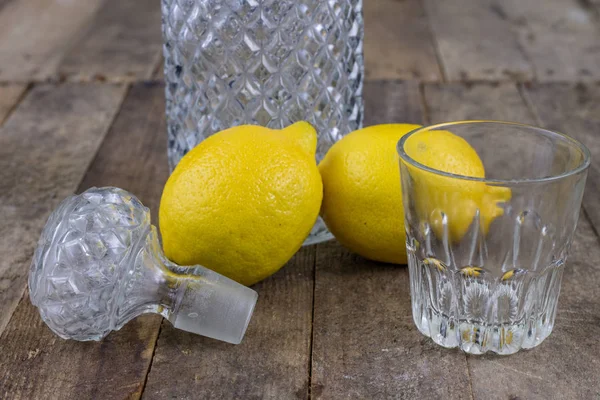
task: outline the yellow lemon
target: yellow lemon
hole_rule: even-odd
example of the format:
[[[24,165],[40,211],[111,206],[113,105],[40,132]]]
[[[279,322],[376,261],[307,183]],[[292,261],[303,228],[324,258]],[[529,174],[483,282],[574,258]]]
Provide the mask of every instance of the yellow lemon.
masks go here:
[[[418,125],[402,124],[390,124],[370,127],[350,133],[331,147],[319,166],[324,186],[324,194],[321,214],[328,228],[341,244],[364,257],[374,260],[391,263],[406,263],[406,256],[404,222],[404,212],[402,204],[399,165],[396,144],[403,135],[419,127]]]
[[[404,215],[399,168],[396,146],[401,137],[420,126],[405,124],[390,124],[369,127],[349,134],[331,148],[319,166],[324,186],[324,196],[321,214],[328,227],[341,244],[366,258],[391,263],[406,263]],[[449,221],[450,235],[453,240],[459,240],[468,229],[478,208],[482,217],[483,230],[487,231],[492,220],[503,212],[497,203],[510,199],[510,189],[488,186],[481,182],[466,181],[443,177],[411,167],[410,171],[415,192],[416,206],[423,220],[427,220],[436,234],[441,235],[443,231],[443,220]],[[484,166],[475,150],[463,139],[447,131],[432,131],[416,135],[407,140],[406,149],[408,154],[418,162],[432,168],[451,173],[476,177],[485,177]]]
[[[315,129],[304,121],[279,131],[257,126],[240,126],[223,131],[204,140],[181,160],[166,184],[160,203],[159,220],[165,254],[168,258],[181,265],[202,265],[246,285],[251,285],[271,275],[281,268],[300,247],[317,219],[322,199],[322,183],[315,161],[317,139]]]
[[[449,239],[455,242],[461,240],[471,225],[479,212],[479,225],[483,233],[486,234],[492,221],[503,213],[500,203],[508,201],[511,197],[511,190],[504,187],[487,185],[482,182],[455,178],[432,173],[409,166],[408,170],[411,177],[415,206],[420,218],[429,222],[435,234],[439,237],[445,236],[444,220],[447,226]],[[406,140],[404,148],[406,154],[419,163],[436,170],[463,176],[478,178],[485,178],[485,170],[482,162],[475,150],[462,138],[447,131],[439,130],[418,132]]]

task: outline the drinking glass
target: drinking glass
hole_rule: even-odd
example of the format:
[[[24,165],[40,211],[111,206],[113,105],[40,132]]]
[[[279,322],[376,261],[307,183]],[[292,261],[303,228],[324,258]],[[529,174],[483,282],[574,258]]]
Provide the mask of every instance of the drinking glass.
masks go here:
[[[448,348],[459,347],[467,353],[480,354],[490,351],[500,354],[510,354],[539,345],[553,330],[564,266],[578,219],[590,158],[586,147],[570,137],[545,129],[514,123],[494,121],[460,121],[419,128],[403,137],[398,145],[402,184],[413,319],[419,330],[440,345]],[[427,140],[435,140],[435,131],[448,131],[463,138],[477,151],[485,169],[485,177],[463,176],[437,170],[415,161],[407,151],[425,150]]]
[[[162,0],[162,24],[164,43],[164,72],[166,83],[166,110],[168,130],[168,156],[171,171],[186,153],[210,135],[236,125],[253,124],[276,128],[282,128],[301,120],[309,121],[316,129],[318,134],[316,158],[319,163],[331,146],[345,135],[362,127],[363,115],[362,95],[364,68],[362,47],[363,33],[362,0]],[[320,218],[305,244],[316,243],[332,237]]]

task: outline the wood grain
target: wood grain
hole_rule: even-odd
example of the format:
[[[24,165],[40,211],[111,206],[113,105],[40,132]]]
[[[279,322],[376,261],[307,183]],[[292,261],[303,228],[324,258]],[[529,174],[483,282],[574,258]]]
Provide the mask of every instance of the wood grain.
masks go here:
[[[485,119],[511,121],[525,123],[535,123],[535,118],[533,114],[528,108],[514,83],[491,83],[467,84],[456,83],[447,85],[435,84],[425,84],[424,93],[428,116],[431,123],[465,120],[478,120]]]
[[[73,80],[88,80],[93,79],[115,81],[125,81],[147,79],[151,77],[160,59],[162,42],[161,29],[161,11],[160,2],[144,0],[108,0],[99,11],[89,29],[86,33],[79,37],[77,42],[62,61],[59,67],[59,74]]]
[[[311,399],[365,398],[399,398],[403,399],[426,398],[469,399],[470,393],[465,356],[458,352],[450,352],[438,346],[418,332],[412,319],[409,288],[408,271],[405,266],[388,265],[369,261],[353,255],[333,241],[317,247]],[[417,84],[410,82],[378,82],[365,84],[367,125],[388,122],[423,122],[419,89]]]
[[[318,245],[315,287],[315,305],[312,380],[312,399],[339,399],[343,398],[360,399],[416,399],[421,398],[470,399],[469,381],[465,356],[457,351],[450,351],[437,345],[418,331],[412,319],[408,271],[406,266],[384,264],[368,261],[350,253],[335,242]]]
[[[306,399],[308,395],[309,366],[313,293],[313,274],[315,258],[315,246],[303,247],[283,269],[271,277],[253,287],[260,295],[254,314],[242,343],[235,346],[174,329],[167,321],[163,323],[152,366],[144,393],[144,399],[227,399]]]
[[[425,3],[437,44],[444,70],[449,81],[470,80],[529,80],[534,76],[531,66],[521,48],[516,35],[497,3],[492,0],[426,0]]]
[[[4,328],[23,293],[30,260],[41,229],[50,211],[66,196],[73,193],[104,137],[125,93],[125,87],[110,85],[41,85],[32,89],[0,130],[0,231],[0,301],[0,334]]]
[[[0,127],[6,118],[16,105],[26,89],[26,85],[20,84],[10,84],[6,85],[0,85]]]
[[[419,85],[413,81],[409,82],[389,81],[379,81],[365,83],[363,94],[365,102],[365,121],[364,126],[368,126],[383,123],[404,123],[419,124],[424,122],[424,117],[419,89]]]
[[[364,46],[366,79],[419,79],[427,81],[441,81],[441,73],[436,56],[436,52],[427,17],[421,0],[374,0],[364,2],[365,39]]]
[[[84,178],[80,186],[80,190],[99,185],[117,186],[132,192],[151,210],[153,225],[158,223],[158,210],[163,187],[169,175],[167,153],[164,89],[164,84],[156,82],[141,82],[133,85],[125,100],[116,120]]]
[[[546,127],[569,135],[579,140],[587,146],[592,155],[592,165],[589,172],[583,202],[583,206],[595,228],[600,232],[600,205],[597,201],[600,197],[600,145],[598,134],[600,131],[600,84],[585,85],[581,84],[540,84],[538,85],[526,85],[525,93],[539,118],[541,124]]]
[[[597,370],[584,367],[597,364],[600,354],[600,350],[592,343],[599,333],[600,308],[597,304],[600,284],[595,260],[600,257],[598,242],[587,219],[581,218],[571,257],[564,275],[563,288],[559,304],[559,311],[554,333],[539,347],[531,351],[522,351],[509,357],[489,355],[483,357],[469,356],[468,360],[474,399],[502,399],[519,398],[536,399],[559,398],[569,399],[578,398],[592,398],[598,393]],[[525,101],[513,84],[491,85],[441,85],[425,85],[425,97],[431,121],[470,119],[501,119],[532,123],[536,121],[535,115],[527,106]],[[548,109],[547,113],[556,113],[558,109]],[[574,107],[570,107],[566,112],[571,113]],[[561,119],[560,113],[556,118]]]
[[[537,0],[507,0],[495,4],[496,9],[507,17],[518,34],[519,43],[534,67],[537,78],[542,81],[596,81],[600,79],[600,24],[589,5],[583,0],[545,0],[542,8]]]
[[[26,82],[30,80],[44,80],[54,76],[58,63],[80,33],[90,21],[104,0],[88,0],[84,1],[64,0],[20,0],[8,2],[0,10],[0,81]]]
[[[54,335],[42,321],[36,308],[25,297],[18,307],[1,339],[3,348],[11,348],[10,352],[3,351],[0,355],[0,395],[2,399],[13,400],[46,399],[51,400],[76,399],[139,399],[161,319],[150,316],[143,316],[131,322],[119,332],[111,335],[99,343],[66,341]]]
[[[21,302],[0,340],[2,348],[11,348],[11,352],[0,352],[0,399],[139,399],[150,363],[160,324],[161,318],[156,316],[146,316],[133,320],[121,330],[111,334],[101,342],[87,342],[65,341],[54,335],[43,323],[36,308],[31,305],[27,295]],[[79,192],[91,186],[104,186],[113,185],[127,189],[138,196],[156,214],[162,189],[168,173],[166,151],[163,86],[159,84],[141,84],[134,86],[129,93],[117,118],[80,186]],[[59,148],[62,142],[48,140],[47,147],[53,149]],[[79,106],[88,96],[80,94],[75,97]],[[66,194],[60,193],[55,196],[58,201]],[[75,108],[73,114],[86,116]],[[47,179],[50,185],[58,179]],[[97,87],[108,88],[112,86],[103,85]],[[101,93],[95,93],[97,99]],[[86,125],[79,123],[80,128]]]
[[[135,83],[118,112],[126,87],[109,84],[38,85],[26,92],[29,81],[53,79],[112,81],[162,80],[160,21],[160,6],[148,0],[0,0],[0,83],[0,115],[0,399],[146,398],[151,399],[316,398],[585,399],[599,397],[600,277],[600,241],[600,164],[593,161],[583,202],[584,208],[566,270],[554,332],[540,347],[508,357],[490,355],[476,357],[441,348],[418,332],[412,320],[407,267],[370,262],[331,242],[302,249],[283,270],[255,287],[261,296],[243,344],[233,346],[180,331],[155,316],[140,317],[99,343],[82,343],[60,340],[45,326],[23,290],[33,247],[48,214],[67,194],[93,186],[116,185],[134,192],[152,211],[154,222],[167,172],[163,84]],[[462,119],[497,119],[539,124],[574,136],[589,147],[594,160],[600,159],[600,83],[600,15],[600,0],[548,0],[541,6],[537,0],[372,0],[364,2],[366,82],[366,125],[387,122],[438,122]],[[527,84],[519,88],[512,81],[590,81],[583,84],[559,83]],[[423,84],[424,108],[417,83],[388,80],[394,79],[434,82]],[[499,84],[467,81],[510,81]],[[447,78],[452,84],[435,83]]]

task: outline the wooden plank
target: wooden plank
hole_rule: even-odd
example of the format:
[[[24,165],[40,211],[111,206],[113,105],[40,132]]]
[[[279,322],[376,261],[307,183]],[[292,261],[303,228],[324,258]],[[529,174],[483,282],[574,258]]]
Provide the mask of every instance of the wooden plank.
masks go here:
[[[448,81],[469,80],[504,80],[508,79],[529,80],[534,76],[531,66],[521,48],[516,35],[497,3],[492,0],[475,1],[471,0],[425,0],[426,8],[445,72]]]
[[[28,298],[24,298],[20,303],[4,334],[0,339],[0,345],[5,351],[0,352],[0,398],[7,399],[132,399],[139,398],[150,363],[160,324],[161,318],[156,316],[144,316],[131,321],[121,330],[110,335],[101,342],[87,342],[65,341],[54,335],[41,321],[38,311],[31,304]],[[126,98],[121,111],[79,187],[79,191],[95,186],[115,185],[130,190],[152,209],[155,219],[161,192],[168,173],[166,151],[163,86],[159,84],[138,84],[133,87]],[[80,96],[73,96],[72,103],[79,104],[85,100]],[[66,194],[60,193],[55,196],[57,201]],[[76,136],[69,131],[69,138]],[[109,85],[98,86],[105,89]],[[84,126],[75,124],[74,128]]]
[[[352,254],[333,241],[317,247],[311,395],[313,399],[362,398],[432,398],[469,399],[470,393],[465,356],[459,352],[450,352],[436,345],[419,333],[412,320],[408,272],[406,267],[372,262]],[[418,123],[423,121],[419,89],[413,82],[378,82],[365,84],[367,125],[388,122],[405,122]]]
[[[438,123],[450,121],[487,119],[511,121],[525,123],[535,123],[534,115],[527,107],[516,86],[512,83],[504,83],[500,84],[494,83],[464,84],[456,83],[447,85],[437,84],[426,84],[424,90],[427,112],[431,123]]]
[[[390,398],[413,399],[421,398],[470,399],[470,391],[465,355],[457,351],[448,351],[424,336],[418,331],[412,319],[408,271],[406,267],[368,261],[350,253],[335,242],[318,245],[315,296],[312,383],[312,399],[331,399],[346,398],[369,399]]]
[[[414,82],[401,82],[379,81],[377,82],[367,82],[364,87],[365,109],[365,126],[383,123],[405,123],[418,124],[423,123],[425,118],[423,114],[421,99],[418,85]]]
[[[526,95],[533,107],[543,126],[569,135],[579,140],[588,147],[592,155],[592,166],[589,172],[586,188],[584,193],[583,206],[596,229],[600,231],[600,205],[597,201],[600,197],[600,143],[597,138],[600,131],[600,84],[585,85],[581,84],[541,84],[539,85],[529,85],[524,89]]]
[[[93,186],[117,186],[132,192],[151,210],[153,224],[158,224],[158,210],[163,187],[168,178],[167,146],[165,113],[164,84],[156,82],[141,82],[133,85],[121,108],[119,115],[80,185],[80,191]]]
[[[161,27],[161,11],[160,2],[143,0],[108,0],[103,6],[94,19],[90,28],[71,49],[59,66],[59,74],[73,80],[88,80],[93,79],[115,81],[125,81],[145,79],[150,79],[160,59],[162,42]]]
[[[125,88],[112,85],[50,85],[38,86],[31,90],[21,104],[0,130],[0,231],[0,334],[4,328],[23,293],[30,260],[41,229],[50,211],[65,197],[74,191],[100,144],[124,96]]]
[[[376,0],[364,2],[365,35],[364,44],[366,79],[418,79],[428,81],[438,81],[442,78],[436,55],[436,51],[427,17],[421,0]]]
[[[4,121],[11,111],[16,105],[26,89],[26,85],[22,84],[10,84],[6,85],[0,85],[0,127]]]
[[[598,392],[597,371],[586,367],[598,363],[600,352],[593,342],[600,332],[597,322],[600,317],[597,297],[600,281],[595,260],[600,259],[600,248],[588,221],[581,219],[571,259],[567,262],[555,331],[541,346],[531,351],[522,351],[509,357],[499,357],[492,355],[468,357],[469,371],[471,377],[474,398],[496,399],[519,398],[535,399],[558,398],[593,398]],[[490,118],[532,123],[536,120],[523,98],[513,84],[496,85],[425,85],[425,96],[432,121]],[[574,108],[564,109],[568,113],[574,112]]]
[[[546,0],[541,8],[538,0],[506,0],[494,6],[510,20],[518,33],[520,45],[535,69],[537,78],[542,81],[598,81],[600,77],[600,23],[594,14],[593,5],[589,4],[584,0]]]
[[[168,322],[163,322],[152,365],[144,393],[144,399],[243,399],[304,399],[308,398],[309,371],[315,252],[315,246],[303,247],[283,269],[273,276],[253,287],[260,295],[254,314],[242,343],[235,346],[174,329]]]
[[[58,63],[79,33],[88,23],[104,0],[69,1],[61,0],[21,0],[8,2],[0,10],[0,81],[16,81],[25,82],[31,80],[43,80],[54,76]]]

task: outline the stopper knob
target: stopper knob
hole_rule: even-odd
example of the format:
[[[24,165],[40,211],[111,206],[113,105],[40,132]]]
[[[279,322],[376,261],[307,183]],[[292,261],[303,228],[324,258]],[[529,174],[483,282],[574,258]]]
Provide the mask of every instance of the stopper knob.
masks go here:
[[[183,267],[170,262],[163,254],[155,227],[150,224],[150,212],[136,197],[121,188],[90,188],[82,194],[66,198],[50,216],[43,230],[31,264],[29,279],[29,291],[32,304],[37,307],[44,322],[60,337],[82,341],[102,339],[112,331],[119,329],[136,316],[146,313],[158,313],[168,319],[177,328],[235,344],[240,343],[248,325],[258,296],[255,291],[202,266]]]

